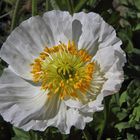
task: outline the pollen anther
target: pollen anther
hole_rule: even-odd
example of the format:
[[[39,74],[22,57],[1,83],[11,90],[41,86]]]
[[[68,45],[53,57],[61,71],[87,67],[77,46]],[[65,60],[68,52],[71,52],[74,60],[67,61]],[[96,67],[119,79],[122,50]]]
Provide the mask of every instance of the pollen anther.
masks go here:
[[[80,49],[82,50],[78,50],[77,47],[73,41],[69,41],[67,45],[61,42],[57,45],[50,48],[46,47],[45,47],[43,52],[41,52],[38,58],[34,60],[34,61],[31,65],[32,69],[31,72],[33,77],[33,81],[41,83],[41,89],[44,90],[49,90],[49,97],[50,97],[54,94],[59,94],[61,100],[62,99],[69,97],[67,98],[72,98],[81,100],[81,96],[85,95],[87,91],[91,88],[91,83],[93,78],[96,65],[96,63],[92,61],[91,63],[91,57],[86,50]]]

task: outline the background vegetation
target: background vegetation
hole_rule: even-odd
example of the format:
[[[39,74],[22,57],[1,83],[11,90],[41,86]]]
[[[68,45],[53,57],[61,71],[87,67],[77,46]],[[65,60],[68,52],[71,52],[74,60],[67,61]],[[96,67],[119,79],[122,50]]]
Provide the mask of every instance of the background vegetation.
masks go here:
[[[6,39],[12,30],[24,20],[34,15],[41,14],[47,11],[54,9],[67,10],[72,14],[75,12],[85,11],[86,12],[94,12],[98,13],[103,17],[105,21],[113,26],[116,30],[118,35],[123,42],[122,49],[126,52],[127,56],[127,62],[124,68],[125,76],[125,80],[119,93],[108,97],[104,99],[105,108],[103,111],[95,113],[93,116],[94,119],[91,123],[87,124],[85,130],[78,130],[73,127],[69,135],[63,135],[55,128],[48,128],[45,132],[33,131],[25,132],[21,130],[14,127],[0,118],[0,140],[59,140],[111,140],[140,140],[140,46],[140,0],[77,0],[0,0],[0,47]],[[4,67],[6,67],[6,63],[0,60],[0,73],[2,73]]]

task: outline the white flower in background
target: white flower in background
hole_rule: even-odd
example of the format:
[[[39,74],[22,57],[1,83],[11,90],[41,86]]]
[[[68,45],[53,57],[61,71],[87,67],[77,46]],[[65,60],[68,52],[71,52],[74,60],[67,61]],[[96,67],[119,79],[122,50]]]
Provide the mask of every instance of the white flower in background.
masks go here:
[[[116,36],[115,30],[105,22],[103,20],[98,14],[92,13],[77,13],[72,16],[67,12],[57,11],[51,11],[44,14],[43,17],[37,16],[29,19],[21,23],[10,35],[2,47],[0,53],[1,58],[9,64],[8,68],[5,69],[0,79],[0,113],[6,121],[11,122],[14,126],[22,128],[27,131],[31,129],[43,131],[49,126],[55,126],[63,133],[69,134],[71,126],[74,126],[79,129],[84,129],[86,123],[92,121],[92,116],[94,112],[99,111],[103,109],[102,101],[104,97],[115,93],[120,89],[123,78],[123,70],[122,68],[125,62],[125,55],[121,48],[120,49],[121,41]]]

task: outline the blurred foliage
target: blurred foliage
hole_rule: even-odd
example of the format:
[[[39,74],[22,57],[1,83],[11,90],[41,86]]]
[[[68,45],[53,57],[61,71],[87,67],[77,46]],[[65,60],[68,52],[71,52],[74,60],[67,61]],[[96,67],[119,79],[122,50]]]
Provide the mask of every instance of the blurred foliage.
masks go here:
[[[59,140],[75,140],[73,139],[82,140],[126,140],[140,140],[140,46],[140,0],[38,0],[35,11],[36,12],[41,15],[46,11],[53,10],[53,9],[68,10],[72,14],[75,12],[85,11],[86,12],[94,12],[98,13],[103,17],[105,21],[113,26],[116,29],[118,37],[119,36],[123,42],[122,47],[126,53],[127,57],[127,62],[124,68],[125,80],[119,93],[105,98],[104,102],[105,108],[102,112],[96,112],[93,116],[94,120],[90,123],[86,125],[86,128],[82,131],[72,127],[70,135],[64,135],[59,133],[58,129],[50,127],[45,132],[33,131],[26,132],[17,128],[13,127],[8,123],[7,123],[0,117],[0,140]],[[21,0],[18,5],[18,0],[0,0],[0,47],[6,39],[6,38],[15,27],[24,20],[32,16],[32,0]],[[0,74],[2,73],[3,69],[7,65],[0,59]]]

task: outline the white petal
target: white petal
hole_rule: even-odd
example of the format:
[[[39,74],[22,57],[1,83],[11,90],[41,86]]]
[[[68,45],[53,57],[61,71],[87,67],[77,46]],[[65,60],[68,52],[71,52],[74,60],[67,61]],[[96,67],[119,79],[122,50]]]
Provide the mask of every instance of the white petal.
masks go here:
[[[78,128],[79,129],[84,129],[85,125],[84,119],[82,115],[81,115],[77,109],[74,109],[70,108],[67,112],[66,116],[67,118],[66,123],[68,127],[67,129],[70,129],[71,126],[74,126]]]
[[[115,54],[117,58],[116,59],[116,60],[112,66],[107,72],[105,75],[105,76],[108,80],[105,83],[102,90],[104,94],[104,96],[107,96],[115,93],[118,92],[121,87],[122,82],[124,81],[124,77],[123,68],[121,68],[125,65],[124,64],[126,61],[124,57],[122,57],[121,53],[117,51],[115,51]]]
[[[114,46],[114,45],[118,44],[119,47],[121,44],[122,44],[120,40],[116,35],[116,32],[114,28],[108,24],[101,18],[101,22],[99,36],[99,49],[110,46]]]
[[[64,101],[66,105],[72,108],[81,108],[82,105],[83,107],[83,104],[79,101],[71,99],[66,100]]]
[[[57,127],[61,132],[61,133],[68,134],[70,133],[70,129],[73,125],[74,126],[79,129],[84,129],[86,123],[92,121],[92,114],[86,114],[82,112],[81,113],[78,109],[66,107],[65,104],[61,104],[61,105],[60,109],[61,108],[57,116],[52,120],[50,120],[49,125]]]
[[[83,12],[79,13],[74,14],[73,19],[73,20],[77,20],[81,22],[82,26],[82,34],[78,34],[82,36],[79,37],[78,47],[79,49],[83,48],[87,50],[93,55],[95,54],[98,48],[98,42],[99,36],[100,26],[101,18],[98,14],[92,13],[87,14]],[[74,35],[77,31],[75,27],[75,32],[73,33]],[[78,27],[77,28],[78,30]]]
[[[40,52],[42,52],[43,49],[46,45],[50,47],[51,46],[55,44],[51,29],[50,28],[45,22],[42,17],[36,16],[37,17],[32,17],[29,19],[21,23],[10,35],[6,41],[3,45],[1,49],[0,54],[1,58],[7,62],[17,74],[21,76],[26,79],[31,79],[31,75],[30,73],[31,69],[30,65],[33,61],[34,59],[38,57]]]
[[[126,62],[125,58],[122,54],[122,51],[118,52],[120,51],[115,50],[114,54],[115,60],[111,67],[108,70],[105,75],[105,76],[107,79],[107,80],[104,84],[101,92],[98,96],[96,100],[97,101],[100,103],[101,103],[104,97],[110,95],[114,94],[120,90],[122,82],[123,82],[124,78],[123,67],[125,62]],[[103,95],[102,96],[102,97],[99,96]],[[93,102],[92,104],[94,104]]]
[[[34,106],[30,106],[30,103],[31,105],[33,99],[37,96],[37,92],[39,92],[38,88],[33,87],[31,86],[26,82],[17,76],[9,69],[5,69],[5,70],[0,78],[0,112],[4,117],[7,121],[16,121],[15,116],[18,116],[20,113],[22,108],[23,109],[23,111],[25,106],[25,110],[29,110]],[[15,111],[12,111],[13,110]]]
[[[23,126],[23,129],[27,130],[27,128],[30,129],[38,130],[43,131],[48,127],[51,126],[57,127],[60,131],[60,132],[65,134],[69,134],[70,132],[71,127],[74,126],[79,129],[84,129],[86,123],[92,121],[93,117],[92,119],[92,113],[85,113],[81,112],[76,109],[72,108],[67,108],[67,106],[63,103],[62,102],[58,113],[57,116],[52,119],[46,120],[38,120],[34,121],[34,120],[31,121],[27,124]]]
[[[76,19],[75,18],[72,22],[72,39],[76,44],[78,47],[78,44],[80,37],[82,33],[82,25],[80,21]]]
[[[51,98],[51,99],[47,97],[47,93],[44,93],[40,91],[40,87],[35,87],[31,85],[19,77],[17,76],[8,68],[7,70],[6,68],[0,79],[0,112],[3,117],[6,121],[10,122],[16,126],[22,128],[26,129],[24,130],[29,130],[29,126],[28,123],[34,122],[31,127],[32,129],[36,129],[33,127],[36,126],[36,122],[37,120],[41,120],[43,122],[44,120],[48,120],[56,116],[58,111],[59,111],[60,103],[57,96]],[[46,125],[43,127],[47,127],[47,123]]]
[[[100,66],[103,72],[107,72],[109,69],[114,63],[116,59],[114,47],[113,49],[113,46],[108,46],[110,47],[106,47],[102,49],[99,49],[96,54],[94,58],[93,56],[93,61],[96,60],[94,61],[98,61],[97,62]]]
[[[79,34],[79,40],[78,45],[79,49],[83,48],[87,50],[91,55],[95,55],[98,49],[102,49],[102,48],[115,45],[117,42],[119,46],[120,44],[121,46],[120,38],[119,40],[116,36],[116,33],[113,27],[106,23],[101,16],[95,13],[89,13],[87,14],[83,12],[79,13],[74,14],[73,19],[81,22],[82,26],[82,34]],[[77,25],[77,30],[75,27],[75,32],[73,34],[77,32],[78,32],[79,29]]]
[[[90,102],[81,108],[80,110],[85,113],[94,113],[94,112],[103,110],[103,105],[102,104],[103,98],[103,94],[101,93],[97,96],[96,100]]]
[[[50,27],[53,36],[55,41],[55,45],[57,45],[61,42],[60,41],[66,44],[67,44],[69,40],[72,40],[72,19],[71,15],[67,12],[63,12],[58,10],[54,10],[52,11],[46,12],[43,17],[44,20],[47,26]]]

